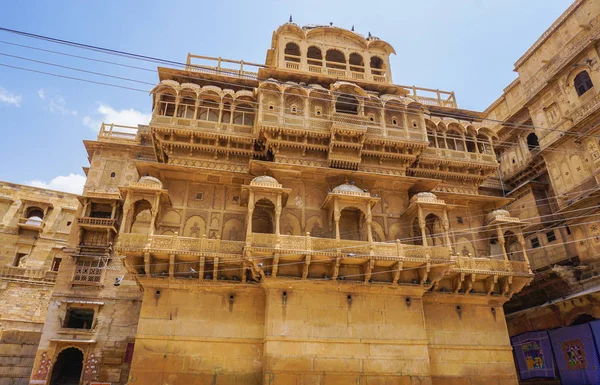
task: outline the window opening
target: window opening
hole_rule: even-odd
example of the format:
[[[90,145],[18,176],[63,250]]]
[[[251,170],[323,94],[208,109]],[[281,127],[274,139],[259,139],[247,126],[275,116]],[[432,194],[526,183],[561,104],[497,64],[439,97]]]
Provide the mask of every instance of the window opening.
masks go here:
[[[594,86],[589,75],[587,71],[583,71],[576,76],[574,80],[574,85],[578,96],[582,96],[584,94],[590,89]]]
[[[546,233],[547,240],[548,242],[552,242],[556,240],[556,237],[554,232],[553,230]]]
[[[69,308],[66,313],[64,322],[63,327],[67,328],[82,329],[92,329],[92,325],[94,317],[94,310],[85,308]]]
[[[540,247],[540,243],[538,238],[536,237],[535,237],[531,239],[531,242],[532,248],[538,248]]]

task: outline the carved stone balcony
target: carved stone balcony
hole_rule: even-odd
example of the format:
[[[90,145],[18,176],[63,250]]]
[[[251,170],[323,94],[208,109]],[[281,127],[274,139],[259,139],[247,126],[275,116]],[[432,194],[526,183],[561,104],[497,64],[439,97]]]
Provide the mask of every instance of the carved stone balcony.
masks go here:
[[[33,217],[29,218],[20,218],[18,223],[18,227],[22,229],[27,230],[39,231],[39,232],[43,231],[45,225],[45,221],[37,217]]]
[[[468,272],[474,274],[490,274],[490,273],[502,275],[518,275],[529,276],[531,272],[527,264],[522,261],[506,261],[501,259],[483,258],[458,257],[455,265],[452,270],[458,272]]]
[[[204,253],[235,254],[241,255],[243,251],[244,242],[236,241],[228,241],[217,239],[210,239],[205,237],[199,238],[159,235],[149,236],[145,234],[138,234],[127,233],[119,235],[116,247],[118,251],[127,252],[151,252],[173,254],[199,255]]]
[[[102,229],[111,230],[116,233],[116,219],[106,218],[84,217],[79,217],[77,220],[79,226],[86,229],[95,230],[100,230]]]
[[[8,267],[0,267],[0,278],[5,280],[9,280],[29,282],[36,282],[41,283],[52,284],[55,282],[57,273],[52,271],[49,271],[41,269],[31,269],[20,267],[6,266]]]
[[[166,116],[154,113],[150,122],[152,126],[173,127],[201,132],[213,133],[223,135],[238,135],[247,136],[251,135],[254,126],[247,125],[223,123],[215,121],[192,119],[182,117]]]

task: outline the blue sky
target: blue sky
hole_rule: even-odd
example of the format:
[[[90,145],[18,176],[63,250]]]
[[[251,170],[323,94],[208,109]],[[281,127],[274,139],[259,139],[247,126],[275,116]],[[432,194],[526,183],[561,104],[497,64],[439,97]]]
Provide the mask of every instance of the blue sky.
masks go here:
[[[357,32],[365,34],[369,32],[391,43],[398,53],[391,58],[394,83],[455,91],[460,108],[483,110],[501,94],[503,88],[514,79],[513,64],[558,16],[571,4],[571,0],[432,0],[414,1],[394,0],[373,2],[308,0],[296,1],[146,1],[34,1],[11,1],[0,15],[0,26],[42,35],[177,61],[184,61],[188,52],[263,63],[273,30],[288,20],[290,13],[297,24],[333,24],[347,29],[354,25]],[[151,98],[145,93],[85,83],[7,68],[0,66],[0,180],[78,192],[84,180],[81,167],[89,165],[82,140],[95,138],[101,121],[130,124],[147,119],[151,111]],[[155,64],[111,56],[19,36],[0,31],[0,63],[54,73],[146,89],[150,86],[75,72],[6,56],[13,55],[154,83],[158,80],[156,73],[89,61],[24,48],[5,43],[25,45],[154,69]]]

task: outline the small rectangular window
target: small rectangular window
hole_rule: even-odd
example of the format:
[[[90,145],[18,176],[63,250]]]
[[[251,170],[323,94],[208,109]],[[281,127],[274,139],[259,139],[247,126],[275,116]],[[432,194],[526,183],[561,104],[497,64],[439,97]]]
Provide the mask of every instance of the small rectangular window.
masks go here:
[[[23,267],[24,264],[26,260],[27,254],[21,253],[17,253],[13,263],[13,266],[18,267]]]
[[[556,240],[556,237],[554,232],[553,230],[546,233],[547,240],[548,242],[552,242]]]
[[[94,318],[94,310],[87,308],[69,308],[66,313],[64,322],[63,327],[67,328],[80,329],[92,329],[92,326]]]
[[[51,265],[51,271],[56,272],[58,272],[60,265],[62,261],[62,259],[60,258],[54,258]]]
[[[566,231],[568,235],[571,235],[571,231],[569,227],[569,226],[564,227],[566,228]]]
[[[195,195],[195,200],[203,200],[203,193],[201,192],[197,192]]]
[[[540,246],[539,239],[536,237],[535,237],[531,239],[531,242],[532,248],[539,248]]]
[[[457,216],[457,222],[458,224],[462,224],[464,223],[463,218],[462,216]]]

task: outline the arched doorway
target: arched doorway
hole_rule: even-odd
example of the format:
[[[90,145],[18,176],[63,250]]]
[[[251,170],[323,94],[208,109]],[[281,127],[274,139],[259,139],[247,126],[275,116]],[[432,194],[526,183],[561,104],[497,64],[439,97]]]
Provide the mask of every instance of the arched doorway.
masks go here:
[[[58,356],[52,370],[52,374],[50,382],[50,385],[73,384],[79,384],[80,382],[83,366],[83,361],[84,357],[82,351],[74,347],[70,347],[61,351]]]
[[[428,214],[425,219],[425,225],[426,235],[428,246],[443,246],[443,234],[444,232],[441,225],[441,221],[439,217],[434,214]]]
[[[339,220],[340,239],[351,240],[361,240],[361,211],[356,208],[351,207],[349,208],[345,208],[341,211],[340,222]]]
[[[134,210],[132,223],[130,232],[133,233],[148,234],[150,227],[152,216],[152,205],[147,200],[143,199],[144,200],[137,201],[134,205]]]
[[[570,326],[573,326],[585,324],[595,320],[596,318],[589,314],[586,313],[578,315],[571,323]]]
[[[255,233],[274,234],[274,222],[275,212],[275,207],[273,203],[267,199],[262,199],[256,202],[252,217],[252,232]]]
[[[537,135],[534,133],[530,133],[526,138],[528,150],[531,151],[539,149],[539,143]]]

